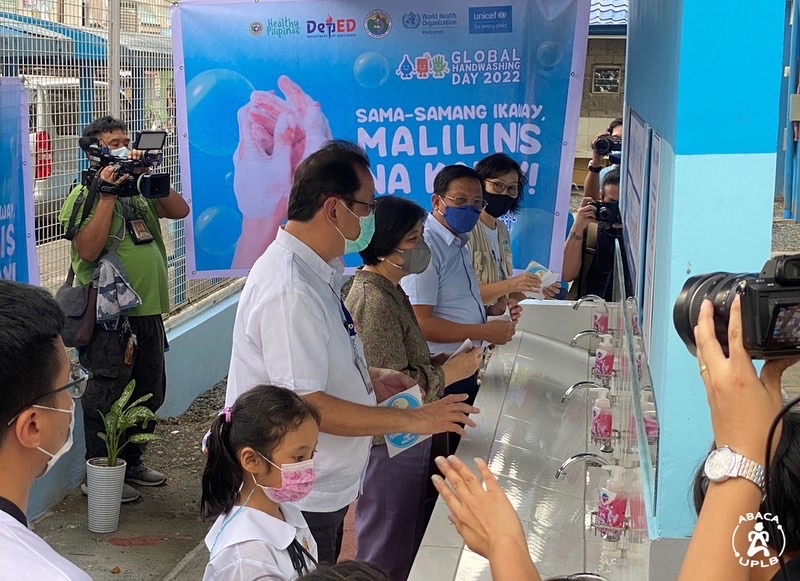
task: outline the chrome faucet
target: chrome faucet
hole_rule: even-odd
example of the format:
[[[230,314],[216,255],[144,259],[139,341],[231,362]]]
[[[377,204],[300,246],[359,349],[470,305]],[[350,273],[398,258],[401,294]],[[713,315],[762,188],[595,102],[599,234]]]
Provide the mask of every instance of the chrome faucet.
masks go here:
[[[599,467],[606,466],[610,463],[596,454],[586,452],[588,453],[581,453],[575,454],[565,460],[556,472],[555,478],[559,479],[564,476],[568,467],[573,464],[580,461],[584,462],[586,466]]]
[[[597,339],[602,339],[602,334],[597,331],[593,329],[588,329],[578,332],[573,338],[570,342],[570,347],[575,347],[578,340],[586,336],[591,336]]]
[[[571,385],[566,391],[563,395],[561,399],[561,403],[565,403],[576,389],[586,388],[590,389],[595,388],[602,388],[605,387],[593,381],[587,381],[579,381]]]
[[[580,306],[583,302],[602,302],[605,307],[605,299],[597,295],[593,294],[588,294],[578,299],[572,307],[574,310],[578,310]]]

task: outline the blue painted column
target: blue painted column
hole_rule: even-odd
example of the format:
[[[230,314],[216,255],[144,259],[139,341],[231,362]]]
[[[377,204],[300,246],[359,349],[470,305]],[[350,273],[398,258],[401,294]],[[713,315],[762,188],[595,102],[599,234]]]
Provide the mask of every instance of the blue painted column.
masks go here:
[[[659,538],[689,537],[696,519],[690,503],[690,488],[694,475],[708,451],[712,437],[706,395],[694,360],[672,327],[672,305],[687,277],[718,270],[740,272],[758,271],[770,256],[772,215],[776,171],[785,3],[735,0],[723,4],[698,0],[640,0],[630,3],[626,103],[662,138],[654,277],[653,320],[649,358],[661,426],[657,478],[657,495],[650,530]],[[758,40],[742,50],[742,35]]]

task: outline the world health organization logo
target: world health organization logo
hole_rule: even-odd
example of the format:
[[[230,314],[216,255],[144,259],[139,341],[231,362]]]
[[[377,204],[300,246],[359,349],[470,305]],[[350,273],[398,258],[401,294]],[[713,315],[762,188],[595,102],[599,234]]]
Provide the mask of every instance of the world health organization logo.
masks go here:
[[[415,29],[419,27],[421,22],[420,14],[412,11],[409,11],[402,16],[402,22],[405,28],[410,29]]]

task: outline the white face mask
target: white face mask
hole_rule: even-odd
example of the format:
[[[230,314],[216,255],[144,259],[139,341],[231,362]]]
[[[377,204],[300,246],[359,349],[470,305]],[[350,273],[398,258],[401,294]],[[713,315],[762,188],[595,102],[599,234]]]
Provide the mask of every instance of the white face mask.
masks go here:
[[[111,155],[125,159],[127,159],[129,155],[130,151],[127,147],[124,146],[119,148],[111,150],[110,153]]]
[[[69,413],[71,417],[70,421],[68,438],[57,452],[51,453],[41,447],[37,447],[38,450],[50,457],[47,462],[47,466],[45,470],[38,478],[44,477],[52,468],[59,459],[63,456],[71,449],[73,442],[73,432],[75,421],[75,402],[71,399],[71,408],[68,410],[39,405],[35,405],[32,407],[65,413]]]

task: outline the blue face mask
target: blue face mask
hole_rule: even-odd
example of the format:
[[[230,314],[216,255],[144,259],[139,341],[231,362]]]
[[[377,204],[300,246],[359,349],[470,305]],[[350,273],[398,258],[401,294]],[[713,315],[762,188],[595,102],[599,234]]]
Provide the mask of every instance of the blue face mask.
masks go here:
[[[365,249],[369,244],[373,236],[375,228],[374,216],[374,212],[365,217],[358,216],[342,202],[342,205],[352,214],[358,218],[360,230],[359,236],[354,240],[349,239],[336,227],[337,230],[344,239],[345,243],[344,252],[345,255],[353,253],[357,253]]]
[[[457,234],[464,234],[470,232],[475,226],[480,218],[481,210],[470,204],[460,207],[446,206],[444,213],[441,214],[449,227]]]

